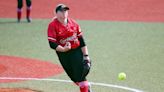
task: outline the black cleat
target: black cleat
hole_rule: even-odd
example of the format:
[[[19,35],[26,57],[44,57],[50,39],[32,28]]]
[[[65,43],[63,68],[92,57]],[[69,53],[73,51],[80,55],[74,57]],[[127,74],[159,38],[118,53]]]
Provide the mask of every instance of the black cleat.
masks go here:
[[[31,19],[29,18],[27,18],[27,22],[30,23],[31,21]]]
[[[20,19],[19,20],[18,18],[17,23],[20,23]]]

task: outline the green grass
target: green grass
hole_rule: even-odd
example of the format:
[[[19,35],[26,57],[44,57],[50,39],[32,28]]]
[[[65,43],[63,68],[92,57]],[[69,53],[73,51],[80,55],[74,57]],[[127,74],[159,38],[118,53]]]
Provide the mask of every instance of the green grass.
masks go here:
[[[90,55],[92,59],[92,69],[88,77],[89,80],[95,82],[99,82],[118,85],[125,86],[142,90],[146,92],[161,92],[164,90],[163,85],[164,87],[164,67],[163,69],[164,61],[164,27],[164,23],[151,23],[129,22],[115,22],[93,21],[78,21],[84,33],[85,38],[89,49]],[[30,23],[22,22],[24,23],[14,23],[15,19],[0,19],[0,54],[3,55],[21,56],[22,57],[34,58],[42,60],[46,60],[55,63],[59,64],[57,57],[53,50],[50,49],[47,40],[47,26],[50,20],[46,19],[42,20],[43,19],[35,19]],[[37,81],[23,81],[25,82],[12,83],[8,83],[0,84],[0,87],[28,87],[42,90],[46,92],[77,92],[78,88],[72,84],[60,83],[55,82]],[[93,86],[94,92],[131,92],[129,91],[114,88],[110,88],[97,86]],[[127,75],[127,80],[123,81],[119,81],[117,78],[118,72],[125,72]],[[64,72],[63,74],[50,77],[52,78],[65,79],[69,79]]]

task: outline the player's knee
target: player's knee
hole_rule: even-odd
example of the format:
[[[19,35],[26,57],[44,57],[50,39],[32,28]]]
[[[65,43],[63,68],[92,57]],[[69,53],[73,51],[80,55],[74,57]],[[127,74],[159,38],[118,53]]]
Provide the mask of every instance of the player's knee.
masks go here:
[[[88,87],[89,85],[88,81],[83,81],[81,82],[75,83],[79,85],[79,87]]]
[[[85,81],[87,79],[80,76],[72,76],[71,80],[76,83],[77,82]]]
[[[23,5],[24,4],[18,4],[18,9],[22,9]]]
[[[27,1],[26,5],[28,6],[26,7],[31,7],[31,1],[29,1],[31,0]]]

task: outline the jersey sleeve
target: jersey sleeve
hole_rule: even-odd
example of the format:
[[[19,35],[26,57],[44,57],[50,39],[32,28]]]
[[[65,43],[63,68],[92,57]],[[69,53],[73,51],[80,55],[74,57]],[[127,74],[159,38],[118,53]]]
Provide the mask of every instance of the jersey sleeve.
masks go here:
[[[78,38],[82,37],[83,34],[79,25],[77,23],[77,34]]]
[[[77,29],[78,29],[77,33],[78,39],[80,42],[80,46],[81,48],[85,46],[86,46],[86,44],[83,37],[83,34],[79,25],[77,25]]]
[[[57,42],[56,38],[56,34],[54,26],[51,24],[49,24],[48,29],[48,34],[47,32],[48,36],[48,41],[55,42],[56,43]]]
[[[77,32],[77,36],[78,38],[82,37],[83,33],[82,34],[81,28],[78,23],[74,20],[72,19],[68,19],[71,20],[74,25],[76,28]]]

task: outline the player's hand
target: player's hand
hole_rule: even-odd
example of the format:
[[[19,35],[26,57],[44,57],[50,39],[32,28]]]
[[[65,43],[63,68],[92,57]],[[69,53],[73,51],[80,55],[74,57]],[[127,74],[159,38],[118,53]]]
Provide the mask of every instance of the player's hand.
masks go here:
[[[91,65],[91,61],[89,57],[90,56],[84,56],[84,63],[87,64],[87,65],[90,69]]]
[[[83,70],[82,78],[86,77],[88,74],[90,70],[91,66],[91,62],[89,57],[87,56],[88,57],[84,56],[83,65],[84,69]]]
[[[91,66],[91,61],[87,60],[84,60],[84,65],[88,67],[89,70]]]
[[[65,46],[64,47],[64,52],[66,52],[70,50],[71,50],[71,43],[70,42],[66,42]]]

